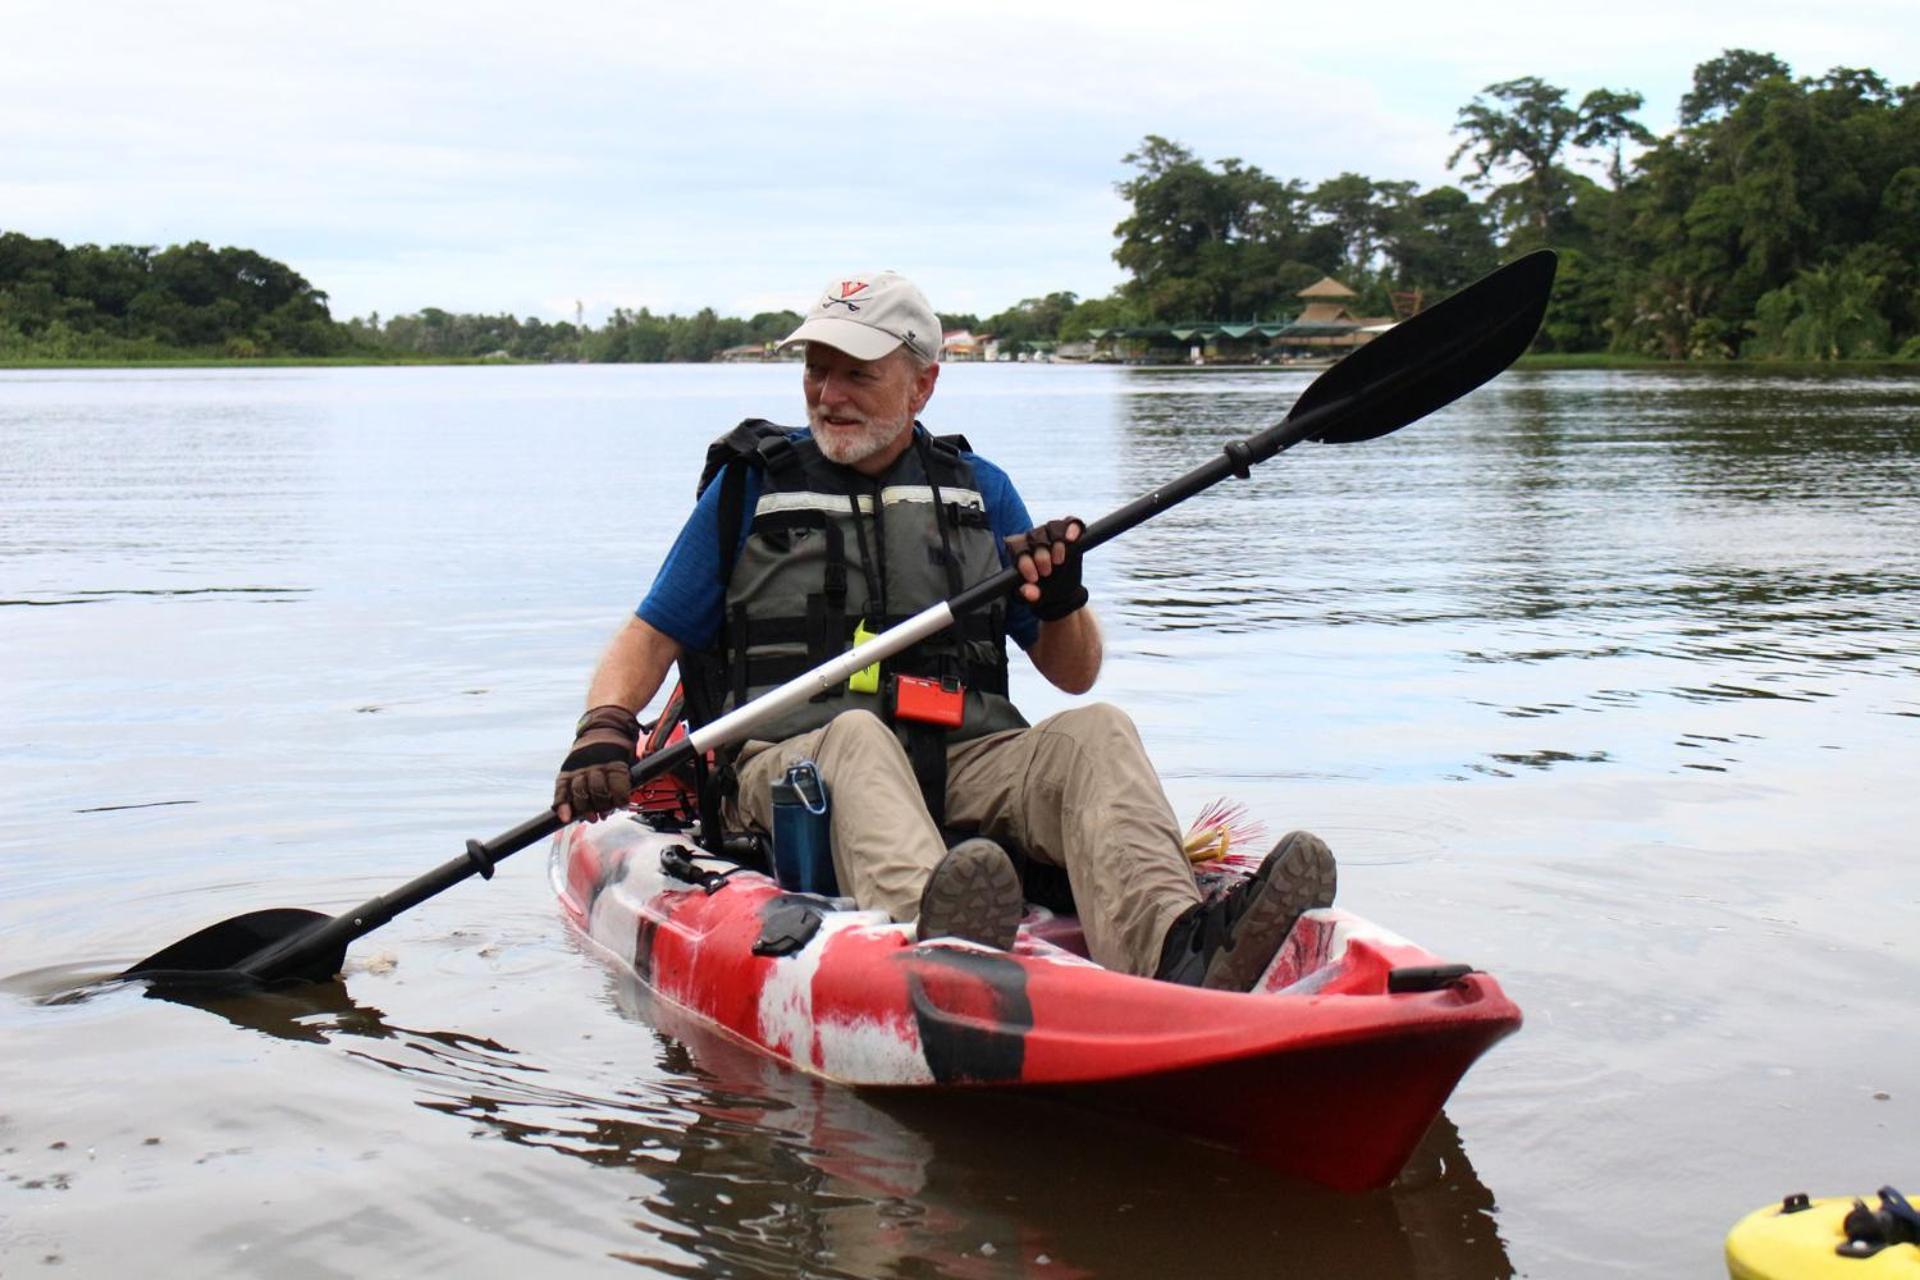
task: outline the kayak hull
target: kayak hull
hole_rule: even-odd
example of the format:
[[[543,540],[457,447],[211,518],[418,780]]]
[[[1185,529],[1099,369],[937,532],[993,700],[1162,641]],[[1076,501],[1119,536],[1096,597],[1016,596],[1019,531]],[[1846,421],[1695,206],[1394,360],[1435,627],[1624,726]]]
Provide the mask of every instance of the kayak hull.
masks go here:
[[[1399,1171],[1461,1076],[1488,1047],[1520,1026],[1520,1013],[1489,975],[1444,973],[1424,990],[1388,991],[1389,975],[1432,968],[1440,958],[1348,912],[1331,909],[1307,913],[1252,994],[1201,990],[1114,973],[1087,961],[1073,918],[1031,909],[1013,951],[1000,952],[949,938],[916,943],[909,927],[841,901],[785,893],[766,876],[738,870],[710,889],[668,872],[669,850],[693,851],[685,837],[628,815],[571,826],[555,836],[550,870],[562,910],[587,938],[662,998],[798,1070],[869,1089],[997,1088],[1125,1113],[1148,1123],[1232,1148],[1260,1164],[1348,1191],[1385,1185]],[[1202,870],[1203,888],[1251,871],[1252,862],[1228,857]],[[791,948],[787,955],[759,954],[772,941]]]

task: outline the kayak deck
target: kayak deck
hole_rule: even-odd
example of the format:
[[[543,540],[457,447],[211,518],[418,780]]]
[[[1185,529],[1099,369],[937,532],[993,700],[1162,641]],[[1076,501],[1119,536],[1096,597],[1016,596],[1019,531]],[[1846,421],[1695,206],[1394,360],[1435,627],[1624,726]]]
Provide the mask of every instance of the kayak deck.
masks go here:
[[[1252,994],[1203,990],[1114,973],[1087,961],[1074,919],[1031,908],[1013,951],[1003,953],[951,938],[915,943],[911,928],[846,902],[785,893],[763,874],[736,870],[711,889],[667,872],[661,855],[692,846],[684,837],[623,816],[566,828],[555,837],[551,868],[556,894],[572,923],[661,997],[798,1069],[846,1084],[877,1089],[944,1087],[1009,1089],[1132,1114],[1150,1123],[1230,1147],[1259,1163],[1349,1191],[1386,1184],[1397,1173],[1466,1069],[1492,1044],[1519,1027],[1520,1013],[1491,977],[1453,965],[1385,930],[1338,908],[1307,913]],[[1250,872],[1253,863],[1229,858],[1202,868],[1203,885]],[[756,954],[771,938],[792,946],[797,922],[811,935],[785,955]]]

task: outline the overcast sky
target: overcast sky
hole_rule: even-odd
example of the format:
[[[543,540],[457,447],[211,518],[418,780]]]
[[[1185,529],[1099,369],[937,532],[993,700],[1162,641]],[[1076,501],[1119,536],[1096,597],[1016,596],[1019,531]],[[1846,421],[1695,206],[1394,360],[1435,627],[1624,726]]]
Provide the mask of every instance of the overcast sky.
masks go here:
[[[1910,0],[1673,0],[1315,3],[1106,3],[800,4],[729,0],[711,6],[589,0],[277,4],[267,0],[0,0],[0,228],[75,242],[241,244],[287,262],[331,294],[336,317],[442,308],[570,318],[577,299],[595,321],[615,305],[742,315],[805,302],[823,280],[849,270],[892,266],[918,278],[941,311],[987,313],[1056,288],[1102,296],[1122,278],[1111,258],[1123,156],[1148,132],[1312,183],[1345,170],[1441,185],[1457,109],[1490,82],[1536,74],[1579,95],[1599,86],[1644,93],[1648,126],[1669,130],[1694,65],[1732,46],[1776,53],[1803,75],[1842,65],[1871,67],[1898,85],[1920,81],[1920,8]]]

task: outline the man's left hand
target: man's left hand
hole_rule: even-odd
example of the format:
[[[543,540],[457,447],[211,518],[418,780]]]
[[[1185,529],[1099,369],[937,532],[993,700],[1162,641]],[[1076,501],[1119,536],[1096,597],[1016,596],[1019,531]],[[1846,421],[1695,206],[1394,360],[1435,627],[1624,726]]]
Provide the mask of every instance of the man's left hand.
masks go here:
[[[611,704],[594,707],[577,723],[575,742],[561,766],[555,783],[553,809],[563,823],[578,820],[597,821],[625,805],[632,789],[629,771],[634,759],[639,730],[634,713],[623,706]]]
[[[1022,578],[1017,592],[1031,607],[1036,617],[1043,621],[1055,621],[1079,610],[1088,602],[1088,594],[1081,582],[1081,560],[1071,546],[1080,538],[1084,525],[1077,517],[1068,517],[1051,521],[1005,540]]]

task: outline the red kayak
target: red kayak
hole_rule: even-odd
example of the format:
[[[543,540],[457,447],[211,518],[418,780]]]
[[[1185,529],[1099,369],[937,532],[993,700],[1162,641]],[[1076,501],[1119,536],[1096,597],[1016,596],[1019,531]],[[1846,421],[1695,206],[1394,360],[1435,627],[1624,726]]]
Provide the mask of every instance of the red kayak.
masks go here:
[[[555,836],[550,870],[561,905],[581,932],[663,998],[797,1069],[863,1088],[1005,1088],[1111,1110],[1237,1150],[1253,1161],[1346,1191],[1382,1186],[1397,1174],[1466,1069],[1491,1045],[1520,1026],[1521,1014],[1492,977],[1444,960],[1340,908],[1308,912],[1251,994],[1204,990],[1117,974],[1090,962],[1074,918],[1030,907],[1014,950],[1004,953],[952,938],[915,942],[911,928],[844,900],[785,892],[766,875],[706,856],[665,817],[626,813],[595,824],[575,823]],[[1254,870],[1259,859],[1232,853],[1195,869],[1209,893]]]

